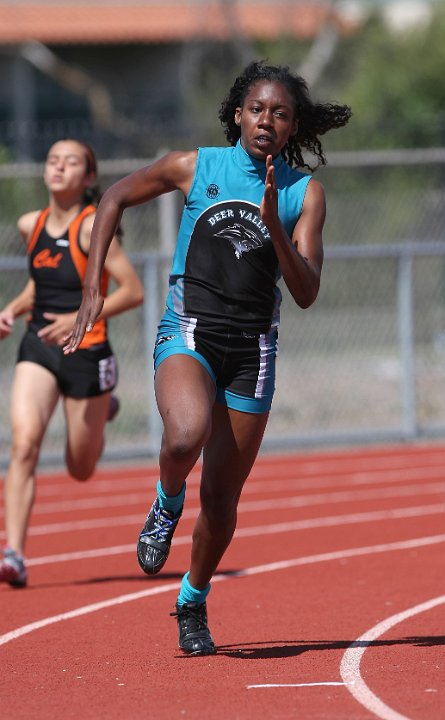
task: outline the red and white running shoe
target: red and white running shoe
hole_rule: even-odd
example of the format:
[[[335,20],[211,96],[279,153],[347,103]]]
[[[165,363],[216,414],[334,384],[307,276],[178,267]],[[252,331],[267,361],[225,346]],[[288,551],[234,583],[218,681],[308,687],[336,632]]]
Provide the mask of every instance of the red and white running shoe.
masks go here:
[[[3,558],[0,562],[0,582],[7,582],[11,587],[20,588],[27,586],[27,572],[24,560],[24,558],[11,548],[5,547],[3,553]]]

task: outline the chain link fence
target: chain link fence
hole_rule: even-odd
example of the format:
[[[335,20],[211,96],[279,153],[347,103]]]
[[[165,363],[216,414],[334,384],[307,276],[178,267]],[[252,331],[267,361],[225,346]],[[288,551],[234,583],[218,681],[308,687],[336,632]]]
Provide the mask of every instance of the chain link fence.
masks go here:
[[[324,235],[326,256],[319,299],[309,310],[299,310],[284,287],[280,334],[276,393],[263,447],[292,449],[306,445],[432,437],[445,434],[445,261],[444,150],[376,156],[328,153],[330,164],[316,174],[327,190],[328,214]],[[171,254],[181,209],[181,198],[175,192],[149,204],[128,209],[123,217],[124,243],[144,282],[146,295],[144,306],[110,320],[110,336],[119,364],[119,392],[122,410],[108,428],[104,459],[152,456],[158,452],[161,427],[153,395],[152,353],[153,339],[165,299]],[[47,197],[41,182],[41,167],[36,165],[0,166],[1,239],[0,262],[0,308],[21,290],[27,278],[25,252],[15,228],[19,214],[44,205]],[[17,348],[25,323],[16,321],[13,336],[0,343],[0,465],[7,465],[10,439],[9,398]],[[53,418],[43,446],[42,462],[62,459],[64,440],[63,412],[60,406]],[[101,162],[103,187],[149,161],[141,160]]]

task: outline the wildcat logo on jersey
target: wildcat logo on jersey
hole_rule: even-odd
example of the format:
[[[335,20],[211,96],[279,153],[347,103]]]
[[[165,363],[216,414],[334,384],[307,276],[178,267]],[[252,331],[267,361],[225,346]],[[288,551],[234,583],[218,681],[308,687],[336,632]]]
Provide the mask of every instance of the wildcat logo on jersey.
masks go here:
[[[216,233],[216,236],[221,237],[229,241],[234,248],[236,258],[240,259],[243,253],[262,246],[262,242],[255,231],[247,228],[243,225],[239,223],[234,223],[234,224]]]
[[[60,252],[52,256],[50,249],[46,248],[35,255],[32,263],[34,268],[49,268],[54,269],[58,268],[64,254]]]

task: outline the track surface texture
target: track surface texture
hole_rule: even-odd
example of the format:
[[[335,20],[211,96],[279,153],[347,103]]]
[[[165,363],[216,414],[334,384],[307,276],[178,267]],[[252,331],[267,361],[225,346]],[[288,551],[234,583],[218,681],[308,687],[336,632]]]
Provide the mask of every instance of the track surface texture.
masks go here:
[[[0,585],[0,715],[3,720],[118,720],[365,720],[378,717],[388,720],[443,720],[445,716],[445,444],[422,444],[373,447],[260,456],[246,484],[240,503],[237,533],[222,562],[208,598],[209,623],[219,654],[209,657],[186,657],[179,651],[173,610],[181,577],[189,566],[192,527],[198,511],[199,466],[189,478],[184,514],[176,532],[168,562],[159,576],[147,577],[140,571],[136,558],[136,540],[154,496],[157,473],[156,465],[102,466],[89,483],[77,483],[58,471],[41,473],[27,548],[29,586],[19,590]]]

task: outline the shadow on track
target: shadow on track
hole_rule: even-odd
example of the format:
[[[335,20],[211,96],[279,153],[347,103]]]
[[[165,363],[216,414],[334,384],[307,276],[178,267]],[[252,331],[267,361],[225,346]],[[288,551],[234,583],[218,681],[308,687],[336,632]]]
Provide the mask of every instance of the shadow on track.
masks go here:
[[[388,640],[378,640],[370,642],[348,641],[274,641],[263,643],[248,643],[239,645],[218,645],[218,654],[237,659],[279,659],[297,656],[307,652],[315,652],[346,649],[351,646],[358,647],[379,647],[403,645],[410,645],[420,647],[431,647],[445,645],[445,636],[414,636]]]
[[[134,582],[138,583],[162,582],[180,581],[183,576],[184,572],[164,572],[154,575],[146,575],[141,571],[135,574],[95,577],[63,582],[45,583],[30,583],[25,590],[27,592],[34,590],[72,586],[82,586],[95,585],[120,582]],[[240,571],[232,570],[219,572],[220,575],[235,575]],[[20,592],[25,592],[22,588]]]

